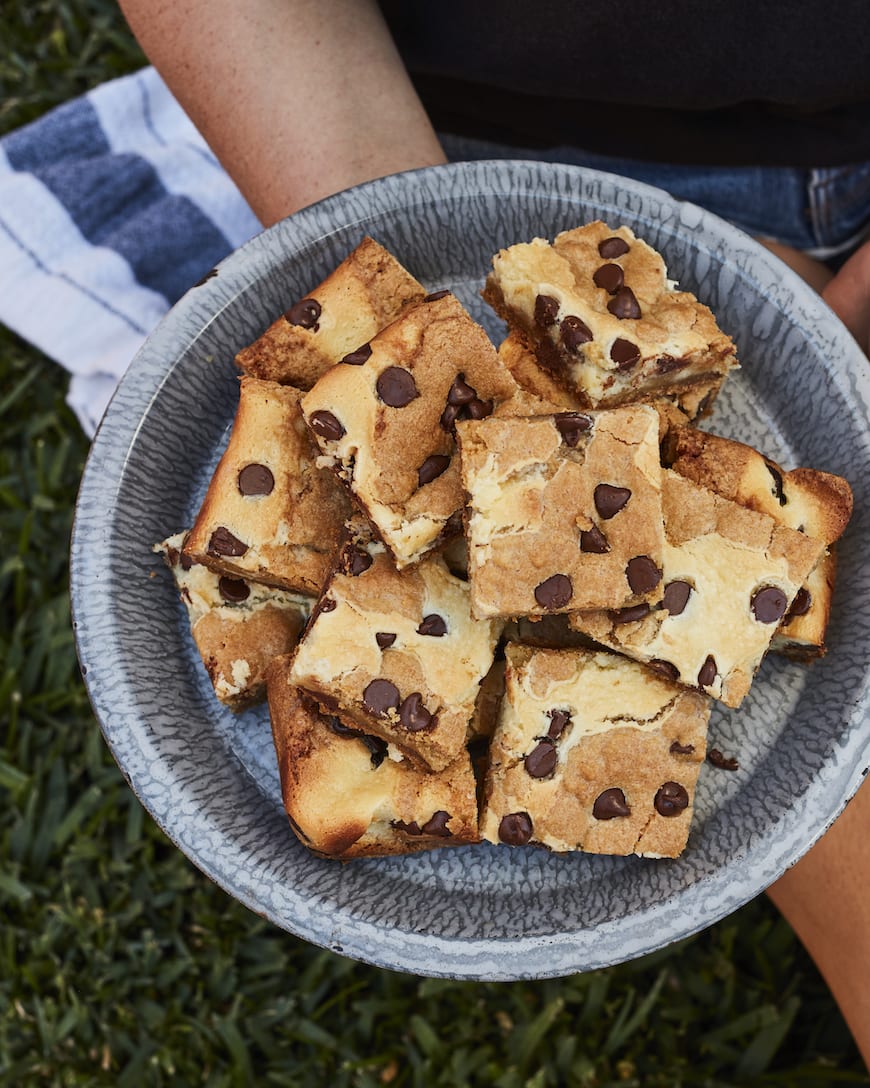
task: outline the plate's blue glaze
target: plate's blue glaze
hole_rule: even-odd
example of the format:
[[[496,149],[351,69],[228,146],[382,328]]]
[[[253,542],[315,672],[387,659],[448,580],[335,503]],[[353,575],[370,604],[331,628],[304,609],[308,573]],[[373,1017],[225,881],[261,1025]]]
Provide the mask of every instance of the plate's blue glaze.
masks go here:
[[[83,479],[72,545],[73,606],[81,666],[106,739],[133,789],[162,828],[203,871],[252,909],[308,940],[378,965],[434,975],[497,980],[552,976],[614,964],[685,936],[724,917],[770,884],[824,832],[856,789],[870,761],[868,662],[870,582],[861,557],[868,534],[870,448],[868,363],[843,327],[810,289],[754,242],[713,216],[637,183],[576,168],[501,160],[433,168],[387,178],[325,200],[264,232],[220,265],[217,275],[187,293],[143,347],[117,391],[95,440]],[[855,515],[840,548],[840,571],[828,657],[808,669],[769,656],[740,711],[714,711],[710,741],[741,761],[738,773],[702,767],[692,834],[683,858],[670,861],[553,855],[531,848],[476,847],[343,865],[315,858],[294,839],[284,816],[266,712],[261,708],[236,718],[217,704],[189,636],[185,614],[151,544],[191,524],[234,415],[237,385],[232,358],[292,302],[305,295],[368,233],[388,247],[430,289],[450,287],[496,337],[500,327],[477,296],[496,249],[595,219],[627,224],[665,255],[671,275],[709,304],[738,344],[743,369],[728,381],[708,428],[759,446],[788,467],[800,464],[844,474],[855,489]]]

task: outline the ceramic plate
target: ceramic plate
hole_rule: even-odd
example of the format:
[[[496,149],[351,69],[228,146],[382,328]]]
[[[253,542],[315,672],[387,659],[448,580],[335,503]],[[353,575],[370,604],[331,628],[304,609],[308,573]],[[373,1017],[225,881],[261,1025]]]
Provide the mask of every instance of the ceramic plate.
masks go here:
[[[868,364],[841,324],[803,283],[746,236],[698,208],[626,179],[560,165],[497,161],[425,169],[367,184],[314,205],[253,239],[175,306],[137,356],[107,411],[83,476],[72,546],[73,608],[81,666],[98,719],[120,768],[152,817],[197,866],[252,910],[308,941],[374,964],[428,975],[499,980],[554,976],[611,965],[673,942],[715,922],[759,893],[805,852],[837,816],[869,765],[868,680],[870,581],[862,562],[868,532],[870,448]],[[670,275],[708,304],[737,343],[743,368],[729,379],[706,428],[751,443],[787,467],[803,465],[846,475],[855,490],[855,514],[840,547],[840,571],[827,657],[808,668],[769,655],[739,711],[714,710],[710,743],[740,760],[737,772],[702,766],[688,847],[677,861],[553,855],[538,849],[482,846],[342,864],[315,858],[294,839],[285,818],[265,708],[234,716],[215,701],[170,578],[151,545],[192,523],[229,431],[238,395],[233,353],[256,338],[278,314],[317,285],[368,233],[392,251],[430,290],[450,287],[496,339],[502,329],[478,297],[492,255],[498,248],[598,219],[627,225],[664,254]]]

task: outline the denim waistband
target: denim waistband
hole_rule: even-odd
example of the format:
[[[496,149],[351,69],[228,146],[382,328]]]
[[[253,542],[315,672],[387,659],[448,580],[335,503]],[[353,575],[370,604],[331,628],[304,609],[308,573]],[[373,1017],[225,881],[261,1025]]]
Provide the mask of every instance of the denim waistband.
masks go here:
[[[718,215],[752,235],[781,242],[823,260],[840,261],[870,236],[870,163],[810,170],[790,167],[691,166],[640,161],[593,154],[569,146],[542,150],[507,146],[480,140],[441,134],[442,145],[450,161],[491,158],[515,158],[557,162],[589,167],[625,176],[663,189],[678,199],[691,201]]]

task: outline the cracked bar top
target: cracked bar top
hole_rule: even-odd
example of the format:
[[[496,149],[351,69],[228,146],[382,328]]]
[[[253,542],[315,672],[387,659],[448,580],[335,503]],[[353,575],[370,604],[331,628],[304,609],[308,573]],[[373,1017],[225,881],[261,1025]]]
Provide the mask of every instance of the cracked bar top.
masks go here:
[[[445,539],[460,532],[459,512],[463,499],[455,453],[454,433],[457,420],[484,417],[517,392],[516,384],[504,368],[484,330],[473,321],[455,297],[444,291],[406,312],[374,338],[366,349],[328,371],[302,401],[305,418],[324,454],[377,529],[399,568],[411,565]]]
[[[465,744],[481,682],[492,665],[502,624],[475,620],[471,615],[467,583],[452,575],[441,557],[431,556],[411,570],[398,572],[382,545],[357,534],[346,545],[298,647],[292,669],[292,681],[346,721],[390,743],[421,768],[439,772],[457,757]]]
[[[604,854],[676,857],[684,850],[691,822],[695,787],[706,749],[706,735],[711,703],[702,693],[685,689],[639,664],[610,653],[578,649],[558,650],[507,644],[506,694],[492,744],[480,829],[483,840],[510,845],[537,844],[558,852],[579,851]]]
[[[310,598],[219,574],[191,561],[181,553],[186,533],[181,532],[154,546],[154,551],[161,553],[174,578],[180,597],[186,608],[193,638],[218,699],[235,712],[261,700],[265,694],[266,670],[273,657],[292,651],[313,602]]]
[[[843,533],[852,515],[853,498],[850,486],[842,477],[809,468],[798,468],[787,471],[754,448],[739,442],[686,427],[669,430],[664,451],[667,463],[678,473],[730,500],[752,509],[764,512],[778,522],[823,542],[829,549],[810,574],[780,624],[772,643],[772,649],[806,660],[823,655],[836,574],[835,543]]]
[[[779,625],[811,571],[825,552],[824,544],[775,521],[770,516],[729,501],[668,469],[663,472],[662,502],[665,528],[662,601],[655,607],[573,614],[571,626],[598,642],[651,665],[669,678],[701,689],[731,707],[737,707],[743,699]]]
[[[710,310],[689,293],[675,289],[660,255],[624,225],[614,229],[599,221],[559,234],[552,244],[540,238],[503,249],[496,255],[482,295],[503,319],[533,347],[539,363],[585,407],[604,407],[676,392],[692,415],[707,413],[725,377],[737,364],[734,342],[720,330]]]
[[[327,369],[368,342],[378,331],[397,318],[407,305],[421,300],[426,294],[425,288],[379,243],[367,236],[354,251],[320,284],[304,298],[297,300],[253,343],[237,354],[236,361],[241,370],[255,377],[293,385],[307,391]]]
[[[621,608],[652,603],[660,599],[663,531],[660,489],[659,414],[649,406],[636,405],[600,412],[570,412],[531,418],[495,418],[458,425],[463,485],[467,495],[466,529],[473,614],[514,618],[597,608]]]
[[[320,711],[315,702],[291,685],[289,656],[274,659],[267,676],[270,716],[285,808],[292,828],[302,843],[321,856],[343,859],[401,854],[478,841],[476,790],[470,757],[465,750],[441,773],[425,773],[408,761],[393,759],[385,741],[343,724],[339,718]]]
[[[224,574],[316,596],[332,564],[349,509],[348,500],[330,472],[316,465],[317,450],[307,431],[300,408],[300,390],[248,377],[241,377],[239,403],[228,445],[217,467],[196,520],[184,546],[184,556]]]

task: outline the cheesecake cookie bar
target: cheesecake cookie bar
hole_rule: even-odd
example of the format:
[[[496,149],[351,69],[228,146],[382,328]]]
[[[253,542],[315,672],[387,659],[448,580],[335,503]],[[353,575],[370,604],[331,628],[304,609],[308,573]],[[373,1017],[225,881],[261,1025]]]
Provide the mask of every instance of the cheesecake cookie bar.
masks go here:
[[[484,330],[474,322],[454,296],[445,292],[409,310],[371,340],[369,355],[340,363],[325,374],[302,401],[303,413],[322,451],[371,520],[399,567],[409,566],[461,528],[462,494],[453,433],[458,420],[484,417],[517,392],[516,384],[501,363]]]
[[[603,854],[677,857],[685,847],[692,817],[695,786],[706,749],[706,737],[711,701],[699,692],[686,689],[633,661],[602,651],[542,649],[508,643],[505,697],[491,747],[480,827],[482,839],[511,846],[538,844],[556,852],[581,851]]]
[[[306,429],[300,407],[301,392],[294,388],[245,376],[241,377],[239,405],[226,450],[218,464],[197,517],[184,546],[184,555],[223,574],[316,596],[332,564],[350,508],[348,499],[329,471],[316,465],[317,449]]]
[[[825,549],[822,543],[777,522],[767,514],[738,505],[668,469],[663,471],[662,501],[665,530],[662,600],[658,605],[571,615],[572,626],[600,643],[650,665],[666,677],[700,689],[731,707],[737,707],[748,692],[753,678],[779,626]]]
[[[450,765],[438,774],[426,773],[408,761],[391,759],[386,742],[344,724],[338,717],[322,712],[314,701],[296,688],[290,680],[290,656],[274,659],[268,674],[269,711],[285,809],[292,828],[302,843],[321,856],[343,859],[401,854],[478,841],[475,781],[468,753],[464,749]]]
[[[710,310],[689,292],[681,291],[669,280],[663,258],[627,227],[612,228],[598,221],[559,234],[552,244],[540,238],[499,251],[485,285],[484,297],[511,328],[518,331],[534,350],[540,364],[585,407],[603,407],[670,394],[678,394],[695,415],[708,412],[725,376],[737,365],[734,343],[718,326]]]
[[[237,354],[236,362],[240,369],[254,377],[293,385],[304,390],[310,389],[321,374],[344,357],[362,349],[376,333],[396,318],[406,306],[423,298],[427,291],[383,246],[367,236],[354,251],[320,284],[305,297],[296,301],[255,341]]]
[[[466,532],[472,603],[475,616],[515,618],[595,608],[621,608],[655,602],[660,598],[663,537],[657,412],[647,405],[635,405],[599,412],[570,412],[530,418],[496,418],[461,423],[458,428],[463,487],[467,496]]]

